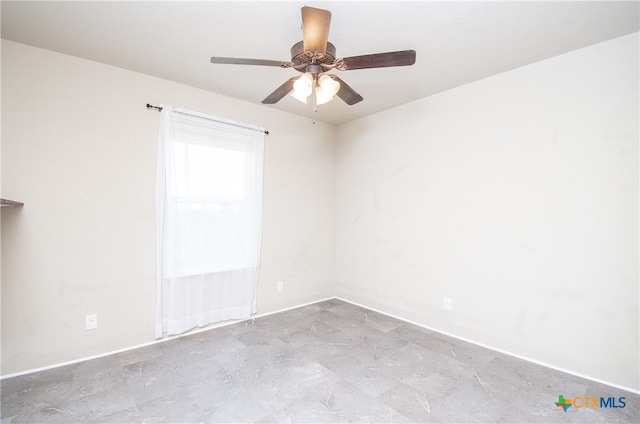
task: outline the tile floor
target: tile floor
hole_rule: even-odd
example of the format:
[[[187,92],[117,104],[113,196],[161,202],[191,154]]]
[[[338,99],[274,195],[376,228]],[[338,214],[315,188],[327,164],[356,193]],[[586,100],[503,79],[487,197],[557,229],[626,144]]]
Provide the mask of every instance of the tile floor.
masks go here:
[[[640,421],[640,396],[543,367],[470,344],[337,300],[329,300],[320,303],[122,353],[50,370],[4,380],[1,384],[1,423],[80,423],[231,422],[262,423],[405,422],[607,423]],[[626,408],[571,408],[566,412],[554,405],[560,394],[569,397],[626,397]]]

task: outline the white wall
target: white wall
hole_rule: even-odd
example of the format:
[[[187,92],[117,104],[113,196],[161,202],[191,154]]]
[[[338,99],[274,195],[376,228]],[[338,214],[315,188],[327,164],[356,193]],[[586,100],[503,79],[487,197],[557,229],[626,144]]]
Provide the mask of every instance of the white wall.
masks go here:
[[[2,196],[24,202],[23,208],[2,208],[2,375],[14,373],[154,341],[155,305],[155,165],[160,113],[145,109],[146,103],[171,105],[266,127],[270,131],[265,147],[264,225],[262,258],[258,290],[258,313],[265,313],[334,295],[335,127],[270,109],[129,71],[3,40],[2,52]],[[98,329],[86,332],[84,318],[89,313],[98,313]],[[285,291],[276,293],[277,280],[284,280]]]
[[[638,173],[639,107],[638,33],[540,62],[340,126],[337,135],[337,290],[340,297],[408,319],[432,328],[577,373],[638,390],[639,364]],[[453,311],[443,310],[443,297],[453,298]]]
[[[266,141],[263,248],[258,299],[259,314],[336,295],[452,334],[625,387],[638,389],[638,255],[638,38],[635,34],[537,63],[354,122],[336,128],[299,117],[132,72],[2,40],[2,196],[26,202],[24,207],[2,209],[2,371],[4,375],[153,341],[155,294],[154,178],[159,113],[144,109],[146,102],[168,104],[267,127],[271,132]],[[98,312],[99,329],[84,331],[84,315]],[[453,311],[442,310],[444,296],[453,297]],[[283,294],[274,291],[277,279],[286,282]]]

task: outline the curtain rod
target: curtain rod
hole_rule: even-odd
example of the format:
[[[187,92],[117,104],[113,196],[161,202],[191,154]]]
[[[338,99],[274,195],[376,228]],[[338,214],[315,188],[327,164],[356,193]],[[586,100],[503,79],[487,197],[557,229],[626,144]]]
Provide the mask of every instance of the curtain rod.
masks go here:
[[[234,125],[242,128],[251,129],[260,131],[256,129],[251,127],[244,126],[239,124],[235,124],[222,121],[219,121],[211,118],[207,118],[216,122],[220,122],[227,123],[231,125]],[[163,108],[159,106],[155,106],[148,103],[146,105],[147,109],[155,109],[159,111],[163,111]],[[269,135],[269,131],[268,130],[264,130],[264,134]]]

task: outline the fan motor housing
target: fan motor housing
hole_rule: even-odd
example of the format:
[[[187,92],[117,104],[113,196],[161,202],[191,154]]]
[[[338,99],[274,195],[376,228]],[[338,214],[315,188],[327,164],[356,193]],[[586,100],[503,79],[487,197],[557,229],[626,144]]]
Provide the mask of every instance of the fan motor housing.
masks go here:
[[[334,63],[336,54],[336,47],[331,43],[327,41],[326,51],[323,55],[323,53],[308,52],[304,50],[304,44],[302,40],[291,47],[291,61],[294,65],[295,69],[301,72],[306,72],[306,66],[313,63],[331,65]]]

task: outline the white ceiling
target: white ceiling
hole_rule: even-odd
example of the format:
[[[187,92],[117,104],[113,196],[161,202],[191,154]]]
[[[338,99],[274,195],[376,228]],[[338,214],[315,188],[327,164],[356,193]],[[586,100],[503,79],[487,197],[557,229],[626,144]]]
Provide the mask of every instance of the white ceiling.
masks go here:
[[[189,1],[102,2],[94,1],[2,1],[1,18],[2,38],[96,61],[163,78],[258,104],[287,79],[298,74],[295,70],[260,66],[214,65],[209,62],[211,55],[289,61],[290,47],[302,38],[300,26],[300,8],[305,5],[331,10],[332,18],[329,40],[336,46],[338,57],[408,49],[417,50],[416,64],[409,67],[357,70],[336,73],[364,97],[364,101],[350,107],[338,99],[319,107],[317,119],[334,124],[342,123],[556,55],[640,30],[639,1],[470,2],[392,1],[377,2],[349,1],[332,2],[264,1],[255,2]],[[288,96],[272,107],[304,116],[311,116],[311,108]]]

